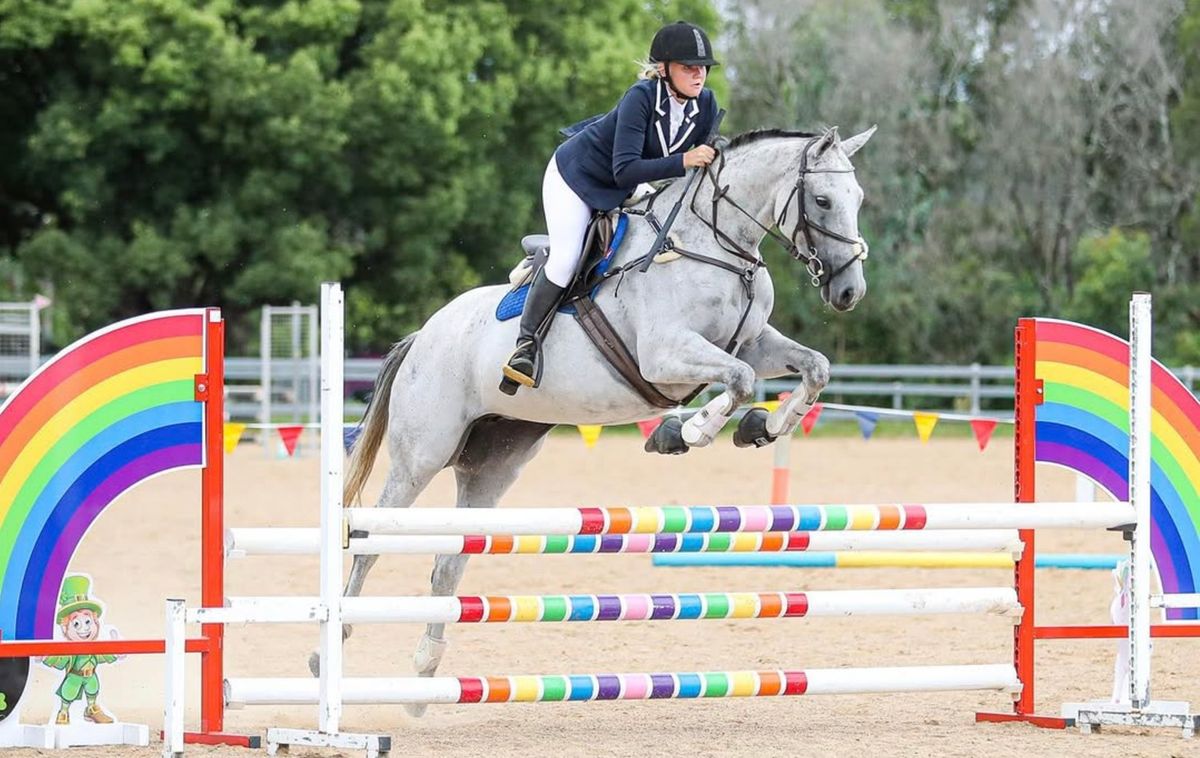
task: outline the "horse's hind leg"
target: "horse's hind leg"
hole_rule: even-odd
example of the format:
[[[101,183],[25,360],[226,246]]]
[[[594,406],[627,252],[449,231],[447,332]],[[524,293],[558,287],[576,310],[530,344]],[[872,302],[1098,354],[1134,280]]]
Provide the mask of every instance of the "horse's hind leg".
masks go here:
[[[483,508],[493,507],[514,482],[525,464],[537,453],[546,434],[552,427],[548,425],[497,418],[481,419],[471,431],[466,444],[455,463],[455,470],[458,487],[457,507]],[[428,624],[414,655],[414,667],[420,676],[433,676],[446,649],[445,624]],[[437,555],[431,578],[431,595],[448,596],[454,594],[462,578],[469,555]],[[425,712],[425,705],[411,705],[406,707],[411,715],[420,716]]]
[[[389,452],[392,463],[383,489],[376,507],[409,507],[439,471],[447,465],[461,436],[455,436],[450,429],[439,444],[428,438],[419,446],[408,443],[398,444],[395,439],[389,447]],[[360,594],[368,574],[378,559],[379,555],[355,555],[343,596],[354,597]],[[309,658],[310,669],[314,676],[319,675],[319,654],[315,652]],[[346,624],[343,628],[343,641],[351,636],[353,629],[352,625]],[[366,536],[357,531],[354,536]],[[417,454],[408,451],[419,450]]]

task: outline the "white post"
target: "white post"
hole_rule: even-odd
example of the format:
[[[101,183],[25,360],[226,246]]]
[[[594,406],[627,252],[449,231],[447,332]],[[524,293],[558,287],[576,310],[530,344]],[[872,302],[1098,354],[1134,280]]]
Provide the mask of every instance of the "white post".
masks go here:
[[[1132,566],[1130,581],[1130,698],[1133,709],[1140,709],[1150,703],[1150,677],[1151,657],[1150,634],[1150,592],[1151,570],[1150,538],[1151,412],[1151,297],[1149,293],[1134,293],[1130,306],[1130,434],[1129,497],[1134,509],[1136,527],[1131,544]]]
[[[31,302],[29,306],[29,343],[30,359],[29,376],[31,376],[38,370],[40,363],[40,326],[39,309],[36,302]]]
[[[328,611],[328,619],[321,623],[320,640],[320,686],[319,730],[328,734],[339,731],[342,708],[343,651],[341,598],[343,577],[342,522],[343,451],[341,433],[344,415],[344,392],[343,369],[344,345],[343,329],[344,301],[340,284],[326,282],[321,285],[320,321],[321,325],[321,518],[320,585],[321,601]]]
[[[1075,500],[1078,502],[1094,502],[1096,495],[1096,487],[1093,481],[1088,477],[1082,474],[1076,474],[1075,485]]]
[[[970,411],[972,415],[977,415],[981,413],[981,377],[982,373],[981,366],[977,361],[971,364],[971,370],[970,385],[971,389],[970,404]]]
[[[177,758],[183,755],[184,744],[185,676],[185,642],[186,638],[185,605],[184,600],[168,599],[165,603],[165,698],[163,732],[163,758]]]
[[[268,459],[272,457],[271,441],[272,405],[272,377],[271,354],[272,337],[271,330],[271,306],[263,305],[260,328],[260,390],[262,394],[260,401],[260,420],[263,425],[262,436],[263,448]]]
[[[319,318],[318,308],[308,305],[305,309],[307,329],[308,354],[308,389],[307,393],[308,405],[307,423],[312,424],[318,423],[319,402],[318,397],[319,367],[319,349],[318,326],[317,322]]]
[[[291,379],[292,387],[292,423],[297,423],[300,418],[300,413],[301,369],[300,362],[302,358],[301,343],[301,326],[302,322],[301,307],[299,301],[293,301],[289,309],[290,315]]]

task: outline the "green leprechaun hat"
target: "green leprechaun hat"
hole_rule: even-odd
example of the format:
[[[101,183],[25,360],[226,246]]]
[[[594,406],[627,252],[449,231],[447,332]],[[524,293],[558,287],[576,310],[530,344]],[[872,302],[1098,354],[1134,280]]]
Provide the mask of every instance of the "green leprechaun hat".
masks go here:
[[[79,610],[90,609],[99,617],[102,613],[102,607],[95,601],[90,598],[90,579],[83,575],[69,575],[64,579],[58,603],[59,607],[56,616],[56,621],[60,623],[71,614]]]

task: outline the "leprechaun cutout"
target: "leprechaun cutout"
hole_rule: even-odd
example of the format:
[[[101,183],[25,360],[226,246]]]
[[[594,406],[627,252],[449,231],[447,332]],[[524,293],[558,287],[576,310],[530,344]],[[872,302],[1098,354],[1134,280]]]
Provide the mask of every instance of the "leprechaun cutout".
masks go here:
[[[98,724],[111,724],[115,720],[99,706],[100,681],[97,672],[97,666],[118,660],[118,656],[105,654],[47,656],[42,659],[42,664],[66,672],[56,692],[61,704],[54,722],[57,726],[70,724],[70,705],[86,697],[86,705],[83,716],[86,721]],[[91,579],[84,575],[69,575],[64,579],[58,603],[56,621],[64,638],[71,641],[91,642],[99,640],[102,626],[103,605],[90,596]],[[116,630],[110,630],[110,639],[117,639]]]

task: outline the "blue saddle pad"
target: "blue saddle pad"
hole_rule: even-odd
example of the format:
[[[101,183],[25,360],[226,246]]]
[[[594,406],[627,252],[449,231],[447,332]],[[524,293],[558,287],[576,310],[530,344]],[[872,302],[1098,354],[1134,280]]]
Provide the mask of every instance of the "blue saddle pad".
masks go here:
[[[504,321],[517,317],[522,313],[530,285],[526,283],[515,289],[508,291],[498,304],[495,315],[498,321]],[[615,254],[622,244],[628,222],[628,216],[621,214],[608,249],[596,269],[601,274],[607,271],[611,264]],[[565,305],[557,310],[561,313],[575,315],[575,306]],[[595,295],[595,288],[591,294]]]

